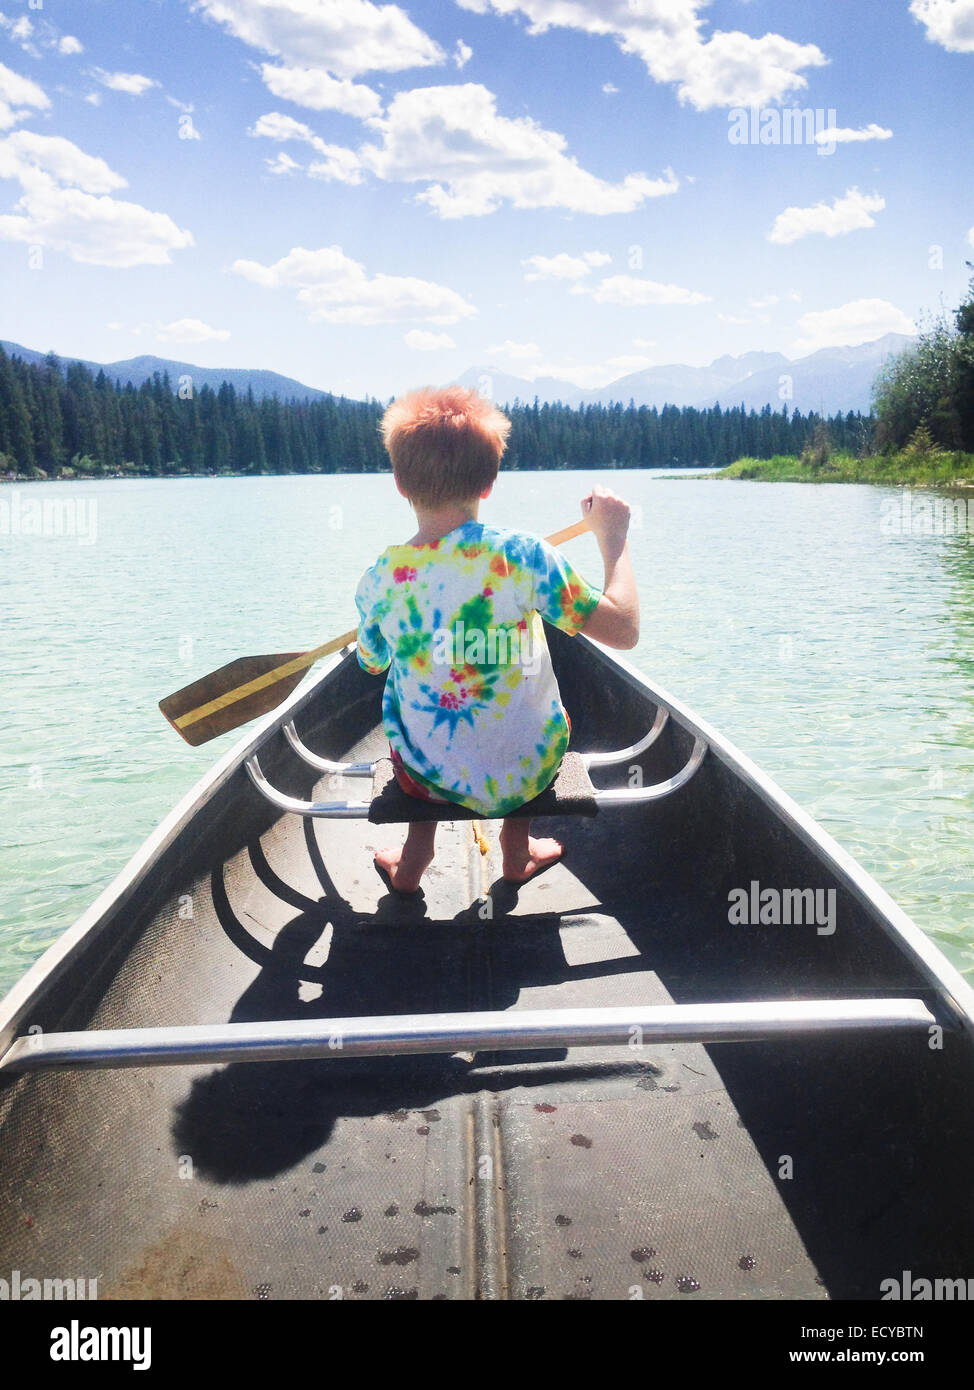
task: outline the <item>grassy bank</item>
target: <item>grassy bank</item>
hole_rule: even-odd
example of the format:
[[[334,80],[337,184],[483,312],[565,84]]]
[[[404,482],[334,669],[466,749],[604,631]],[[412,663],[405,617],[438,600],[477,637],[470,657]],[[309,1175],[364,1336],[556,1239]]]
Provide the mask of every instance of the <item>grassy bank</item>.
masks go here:
[[[742,458],[712,476],[721,479],[818,483],[829,482],[869,483],[905,486],[941,486],[974,487],[974,453],[922,452],[908,449],[892,454],[861,457],[832,451],[825,459],[814,460],[796,456],[778,455],[768,459]]]

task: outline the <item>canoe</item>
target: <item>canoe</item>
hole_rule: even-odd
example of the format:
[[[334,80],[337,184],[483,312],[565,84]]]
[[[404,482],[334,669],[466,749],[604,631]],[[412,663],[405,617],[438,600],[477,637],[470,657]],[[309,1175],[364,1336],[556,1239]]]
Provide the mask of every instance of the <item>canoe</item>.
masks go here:
[[[869,875],[759,769],[683,704],[589,641],[550,631],[549,645],[591,792],[566,793],[543,828],[564,841],[564,861],[521,889],[501,880],[496,822],[456,819],[439,826],[438,855],[420,896],[394,896],[372,867],[372,850],[401,833],[369,821],[370,784],[329,766],[382,767],[381,679],[364,674],[348,649],[227,754],[159,826],[116,880],[0,1002],[0,1268],[35,1278],[95,1279],[100,1299],[883,1299],[930,1282],[974,1279],[974,1187],[971,1183],[974,995],[961,976]]]

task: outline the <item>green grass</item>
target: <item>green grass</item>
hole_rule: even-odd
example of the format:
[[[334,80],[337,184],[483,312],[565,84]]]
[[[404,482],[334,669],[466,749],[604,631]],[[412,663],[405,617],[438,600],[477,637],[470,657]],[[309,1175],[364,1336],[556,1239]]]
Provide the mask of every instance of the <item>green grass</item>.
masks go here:
[[[906,486],[974,486],[974,454],[941,452],[922,453],[907,449],[894,454],[859,457],[850,454],[834,453],[818,468],[795,456],[775,456],[769,459],[741,458],[714,476],[719,479],[818,483],[829,482],[871,483]]]

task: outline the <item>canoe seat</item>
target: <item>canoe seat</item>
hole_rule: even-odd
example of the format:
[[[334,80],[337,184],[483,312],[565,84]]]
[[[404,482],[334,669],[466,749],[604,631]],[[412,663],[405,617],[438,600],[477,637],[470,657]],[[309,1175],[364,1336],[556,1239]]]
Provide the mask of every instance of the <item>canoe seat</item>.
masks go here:
[[[482,814],[452,802],[435,803],[422,801],[405,793],[396,781],[392,761],[386,758],[374,763],[372,790],[368,819],[375,824],[468,820],[482,818]],[[596,793],[581,754],[570,752],[565,755],[555,781],[539,795],[510,814],[515,817],[561,816],[572,815],[595,816],[597,811]]]
[[[371,763],[339,763],[323,757],[305,746],[292,721],[281,729],[292,750],[308,765],[335,778],[371,778],[373,791],[369,801],[311,802],[290,796],[272,785],[263,773],[256,753],[243,763],[248,777],[261,794],[280,810],[308,817],[368,819],[377,824],[446,821],[483,818],[453,802],[429,803],[403,793],[396,780],[390,758]],[[657,740],[668,722],[668,711],[660,705],[651,729],[633,746],[609,751],[566,754],[554,783],[538,796],[510,814],[519,817],[582,815],[593,816],[602,808],[638,805],[674,794],[689,782],[703,762],[709,747],[704,739],[694,732],[691,751],[684,765],[670,777],[651,785],[630,784],[605,789],[593,787],[587,769],[633,762]]]

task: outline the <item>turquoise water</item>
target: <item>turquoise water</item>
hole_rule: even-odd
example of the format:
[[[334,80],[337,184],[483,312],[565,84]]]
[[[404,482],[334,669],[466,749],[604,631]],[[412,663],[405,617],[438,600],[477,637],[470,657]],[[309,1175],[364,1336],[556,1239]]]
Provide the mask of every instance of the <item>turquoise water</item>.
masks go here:
[[[0,985],[5,990],[106,885],[161,817],[239,734],[193,751],[175,736],[156,709],[160,697],[239,654],[306,649],[354,625],[354,582],[381,547],[412,534],[411,514],[386,477],[302,477],[8,485],[0,491]],[[595,475],[638,507],[632,547],[643,607],[643,635],[633,663],[719,728],[770,773],[865,865],[969,977],[974,973],[974,547],[966,536],[885,536],[880,507],[891,491],[862,486],[727,483],[621,471]],[[482,512],[485,520],[547,533],[576,519],[590,476],[560,473],[505,476]],[[582,536],[567,551],[582,571],[601,577],[595,541]],[[32,502],[48,501],[47,528],[63,534],[34,534]]]

